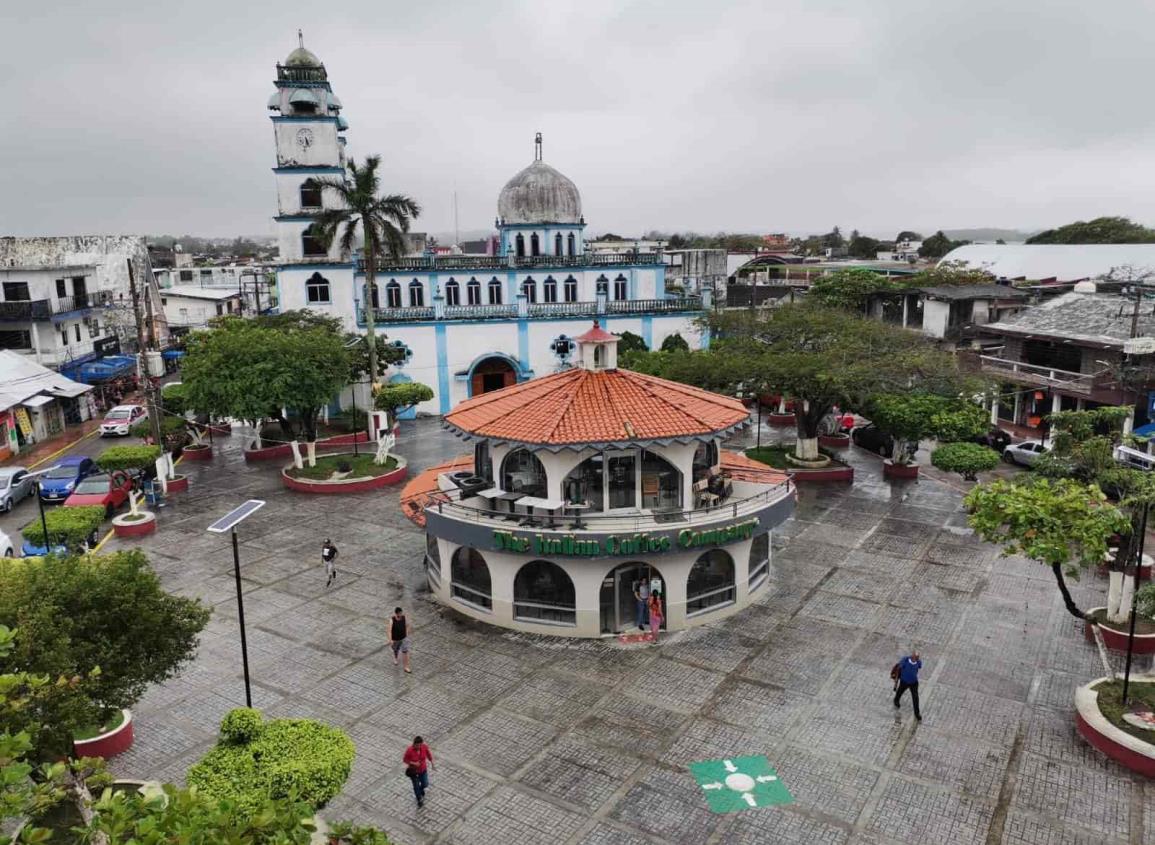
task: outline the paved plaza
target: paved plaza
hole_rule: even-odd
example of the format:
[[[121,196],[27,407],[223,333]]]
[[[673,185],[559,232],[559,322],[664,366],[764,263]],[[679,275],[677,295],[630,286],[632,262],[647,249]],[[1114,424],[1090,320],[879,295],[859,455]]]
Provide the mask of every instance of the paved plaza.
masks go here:
[[[177,780],[212,743],[221,715],[244,702],[230,540],[205,533],[205,525],[246,498],[267,498],[268,506],[243,525],[241,552],[255,704],[271,716],[310,716],[343,726],[359,752],[351,779],[324,815],[380,825],[399,843],[641,845],[645,843],[721,843],[1117,845],[1155,842],[1155,785],[1105,761],[1074,734],[1072,690],[1103,671],[1076,621],[1064,613],[1049,570],[1025,561],[1000,558],[966,530],[959,491],[935,479],[898,487],[883,481],[878,458],[855,451],[855,485],[802,490],[796,515],[774,538],[772,582],[761,602],[726,621],[671,636],[656,647],[542,638],[480,626],[430,602],[421,571],[424,537],[398,510],[399,489],[347,498],[309,497],[282,491],[275,466],[245,466],[236,435],[223,443],[213,464],[183,466],[194,485],[162,512],[160,530],[142,543],[167,587],[215,607],[197,658],[177,679],[150,691],[136,709],[136,746],[112,764],[117,775]],[[765,754],[796,803],[715,815],[687,766],[694,761]],[[414,472],[469,449],[430,419],[406,424],[398,445]],[[923,654],[922,723],[916,727],[908,700],[897,714],[890,702],[889,667],[913,646]],[[425,808],[417,810],[399,756],[414,733],[426,737],[438,762]],[[385,641],[384,620],[398,603],[406,608],[413,631],[413,676],[394,668]],[[327,535],[340,546],[339,579],[326,590],[318,552]],[[1089,577],[1072,589],[1087,607],[1105,593],[1105,582]]]

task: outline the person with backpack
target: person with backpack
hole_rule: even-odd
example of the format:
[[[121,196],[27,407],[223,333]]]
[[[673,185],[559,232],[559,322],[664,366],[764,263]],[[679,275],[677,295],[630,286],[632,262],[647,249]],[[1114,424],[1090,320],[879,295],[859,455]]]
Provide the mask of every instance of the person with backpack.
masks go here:
[[[435,768],[431,752],[421,736],[415,736],[412,745],[407,748],[403,755],[403,761],[406,765],[405,774],[411,780],[418,808],[423,807],[425,792],[429,787],[428,768]]]
[[[916,720],[921,721],[919,701],[919,683],[918,676],[923,664],[917,651],[913,651],[910,655],[902,658],[891,670],[891,677],[894,682],[895,693],[893,702],[896,709],[900,707],[900,699],[904,692],[910,689],[914,713]]]
[[[329,538],[325,539],[321,552],[322,560],[324,565],[326,576],[326,588],[330,586],[336,578],[337,572],[335,565],[335,561],[338,555],[338,550]]]

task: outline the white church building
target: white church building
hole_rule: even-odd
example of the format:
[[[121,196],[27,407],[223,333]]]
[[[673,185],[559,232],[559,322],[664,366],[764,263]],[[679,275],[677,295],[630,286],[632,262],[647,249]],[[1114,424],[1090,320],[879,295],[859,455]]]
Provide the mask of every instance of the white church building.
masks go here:
[[[575,183],[543,161],[541,135],[536,136],[534,160],[505,184],[497,200],[498,255],[415,255],[381,261],[371,296],[376,330],[408,349],[407,360],[389,373],[392,381],[419,381],[431,386],[435,397],[416,410],[443,415],[464,399],[559,370],[575,352],[571,337],[583,333],[594,317],[610,332],[639,334],[652,349],[677,332],[694,348],[708,343],[692,322],[710,304],[698,298],[666,295],[663,255],[634,251],[587,253],[581,197]],[[283,310],[305,308],[340,317],[350,331],[364,330],[366,286],[358,255],[343,254],[337,242],[327,251],[307,232],[316,215],[336,199],[312,183],[312,178],[345,176],[347,124],[322,62],[301,44],[277,68],[276,92],[268,100],[276,141],[277,228],[280,253],[278,272],[279,307]]]

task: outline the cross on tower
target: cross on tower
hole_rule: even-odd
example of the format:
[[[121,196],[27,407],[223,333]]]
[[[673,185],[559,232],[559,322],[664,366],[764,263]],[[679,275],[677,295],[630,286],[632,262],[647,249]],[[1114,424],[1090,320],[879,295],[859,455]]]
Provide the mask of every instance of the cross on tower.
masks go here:
[[[537,131],[535,138],[535,161],[542,161],[542,133]]]

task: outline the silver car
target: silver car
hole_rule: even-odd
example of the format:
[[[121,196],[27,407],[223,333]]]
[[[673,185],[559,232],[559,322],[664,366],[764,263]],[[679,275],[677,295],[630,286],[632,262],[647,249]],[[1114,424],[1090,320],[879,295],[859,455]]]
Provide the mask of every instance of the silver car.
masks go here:
[[[25,497],[31,495],[34,491],[34,482],[26,467],[14,466],[12,467],[0,467],[0,511],[8,512]]]
[[[1039,441],[1027,441],[1022,443],[1007,446],[1003,453],[1003,458],[1006,462],[1029,467],[1034,465],[1040,456],[1049,452],[1049,448]]]

